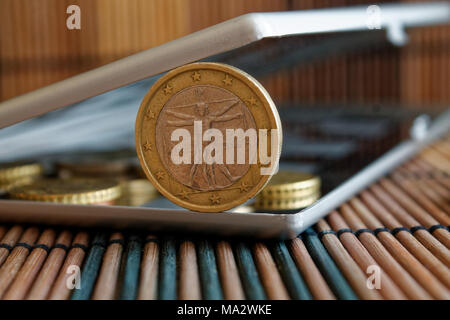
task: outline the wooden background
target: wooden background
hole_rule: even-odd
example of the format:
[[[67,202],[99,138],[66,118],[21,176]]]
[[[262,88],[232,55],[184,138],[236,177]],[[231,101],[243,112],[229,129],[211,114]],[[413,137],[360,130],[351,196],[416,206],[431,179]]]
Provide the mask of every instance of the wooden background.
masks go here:
[[[308,9],[374,3],[370,1],[327,0],[125,0],[0,0],[0,100],[4,100],[99,66],[139,51],[153,47],[214,24],[248,12]],[[410,32],[410,43],[404,48],[376,48],[363,53],[353,53],[338,57],[334,57],[309,65],[281,72],[264,81],[269,93],[279,102],[334,103],[401,103],[412,105],[448,104],[450,100],[449,80],[450,70],[450,27],[430,27]],[[81,7],[81,30],[67,30],[66,25],[66,7],[75,3]]]

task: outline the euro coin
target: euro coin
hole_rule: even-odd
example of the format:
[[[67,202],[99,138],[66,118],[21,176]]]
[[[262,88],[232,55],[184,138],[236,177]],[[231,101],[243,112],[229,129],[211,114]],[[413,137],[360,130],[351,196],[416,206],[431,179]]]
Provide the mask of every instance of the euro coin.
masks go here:
[[[10,163],[0,163],[0,184],[6,184],[14,182],[18,180],[22,180],[28,178],[36,178],[42,175],[44,170],[43,171],[43,167],[40,163],[28,162],[12,162]]]
[[[155,198],[159,195],[153,185],[146,179],[134,179],[132,180],[127,180],[121,181],[122,190],[122,194],[120,198],[116,203],[117,205],[130,206],[140,206],[146,203]]]
[[[236,207],[253,197],[264,187],[276,170],[281,150],[282,137],[281,124],[276,107],[266,90],[252,77],[239,69],[219,63],[194,63],[174,69],[163,76],[152,86],[140,106],[135,125],[135,137],[137,153],[142,167],[147,177],[162,195],[178,205],[191,210],[203,212],[220,212]]]

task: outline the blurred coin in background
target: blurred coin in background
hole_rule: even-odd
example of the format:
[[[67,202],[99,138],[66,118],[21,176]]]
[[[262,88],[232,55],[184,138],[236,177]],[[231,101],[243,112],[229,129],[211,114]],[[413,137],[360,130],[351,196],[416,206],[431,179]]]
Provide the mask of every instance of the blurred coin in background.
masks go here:
[[[140,206],[159,196],[159,194],[155,187],[146,179],[133,179],[131,180],[127,180],[121,181],[122,192],[121,196],[116,203],[117,205],[128,206]]]
[[[111,179],[67,179],[63,180],[59,179],[42,179],[36,181],[29,185],[14,188],[8,192],[10,199],[49,202],[72,204],[93,204],[112,205],[121,195],[121,186],[119,182]]]
[[[23,161],[21,162],[0,163],[0,192],[5,192],[15,187],[26,185],[31,183],[43,175],[44,171],[43,167],[40,163],[34,162],[29,162]]]
[[[126,178],[134,175],[134,168],[138,162],[135,151],[133,150],[120,150],[116,151],[83,153],[81,153],[62,157],[54,162],[59,177],[65,179],[65,178],[80,177],[93,177]]]
[[[321,194],[320,189],[321,184],[319,177],[311,174],[292,171],[279,171],[270,181],[267,185],[256,197],[253,206],[258,210],[270,211],[283,210],[294,210],[304,208],[312,204],[319,199]]]

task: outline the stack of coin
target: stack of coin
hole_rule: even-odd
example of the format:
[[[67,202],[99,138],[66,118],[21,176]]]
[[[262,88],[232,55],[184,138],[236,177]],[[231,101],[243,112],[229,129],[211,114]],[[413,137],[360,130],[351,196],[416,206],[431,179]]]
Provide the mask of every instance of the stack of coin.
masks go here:
[[[121,182],[122,190],[122,195],[116,203],[117,205],[130,206],[140,206],[144,204],[157,197],[159,194],[154,186],[146,179],[134,179],[130,180],[125,180]]]
[[[9,191],[9,197],[13,199],[22,200],[50,202],[73,204],[85,204],[112,205],[121,196],[121,186],[117,181],[104,179],[69,179],[65,180],[49,179],[42,179],[25,186],[14,188]]]
[[[281,150],[282,138],[281,122],[276,107],[269,95],[259,82],[246,73],[231,66],[215,63],[200,62],[187,65],[174,69],[160,78],[148,92],[142,103],[136,119],[135,132],[137,154],[146,176],[160,193],[175,204],[193,211],[208,212],[219,212],[229,210],[246,202],[259,192],[270,178],[278,163]],[[253,161],[259,154],[251,154],[249,150],[257,150],[257,139],[250,139],[234,143],[234,138],[226,139],[229,132],[245,132],[266,137],[266,150],[270,150],[270,162],[263,165],[261,161]],[[182,150],[183,161],[175,161],[173,155],[180,155],[179,145],[170,137],[181,132],[185,133],[182,145],[192,146]],[[214,144],[196,140],[203,135],[204,129],[206,134],[214,133],[215,149],[210,149]],[[212,163],[204,157],[208,149],[215,151]],[[234,161],[234,156],[239,154],[238,160],[243,155],[244,161]],[[224,150],[223,154],[217,152],[215,148]],[[226,159],[222,158],[226,152]]]
[[[32,162],[15,162],[11,163],[0,163],[0,191],[7,191],[15,187],[22,186],[31,183],[38,178],[42,176],[43,172],[43,168],[41,164]]]
[[[316,176],[306,173],[283,171],[279,171],[270,181],[267,185],[257,196],[253,205],[257,210],[272,211],[301,209],[313,204],[316,200],[320,198],[320,178]]]

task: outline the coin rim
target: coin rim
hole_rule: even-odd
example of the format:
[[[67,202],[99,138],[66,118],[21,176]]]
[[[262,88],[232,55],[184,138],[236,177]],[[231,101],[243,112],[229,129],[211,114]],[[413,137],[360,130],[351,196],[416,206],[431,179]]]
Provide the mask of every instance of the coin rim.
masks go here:
[[[311,205],[320,199],[321,195],[319,191],[315,193],[310,195],[306,197],[300,198],[291,198],[269,199],[259,199],[252,204],[258,210],[286,210],[303,209]]]
[[[18,179],[29,177],[34,177],[42,175],[44,169],[41,163],[35,162],[28,163],[5,163],[12,166],[0,168],[0,183],[5,184],[12,182]]]
[[[141,130],[143,121],[147,107],[152,97],[164,84],[177,75],[190,70],[207,69],[225,72],[245,83],[259,99],[261,103],[268,115],[269,121],[275,123],[278,130],[278,154],[276,157],[277,164],[280,158],[282,145],[282,130],[281,121],[276,106],[268,93],[262,85],[253,77],[241,70],[232,66],[223,63],[203,62],[196,62],[173,69],[158,79],[153,85],[142,100],[136,119],[135,126],[135,137],[136,149],[140,164],[147,177],[159,192],[174,203],[190,210],[204,212],[222,212],[238,206],[258,194],[267,184],[273,175],[268,175],[262,176],[257,185],[252,188],[253,191],[247,193],[243,196],[239,197],[232,201],[218,205],[200,205],[191,203],[180,199],[165,189],[153,175],[144,159],[145,157],[143,150],[141,138]],[[217,193],[223,190],[216,190]]]

